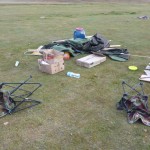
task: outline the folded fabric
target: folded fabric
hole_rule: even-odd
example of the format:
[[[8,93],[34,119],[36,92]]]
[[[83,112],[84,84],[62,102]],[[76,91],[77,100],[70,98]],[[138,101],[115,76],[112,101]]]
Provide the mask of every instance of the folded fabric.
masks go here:
[[[129,98],[127,95],[127,97],[123,97],[119,103],[119,105],[122,107],[119,107],[125,109],[127,113],[127,118],[128,122],[132,124],[133,123],[138,122],[136,121],[140,121],[144,124],[148,126],[150,126],[150,112],[148,108],[148,98],[147,96],[137,95],[135,96],[133,96]]]
[[[145,69],[150,70],[150,65],[147,65]]]
[[[145,74],[141,75],[141,78],[140,76],[139,80],[144,81],[150,82],[150,70],[144,70]]]

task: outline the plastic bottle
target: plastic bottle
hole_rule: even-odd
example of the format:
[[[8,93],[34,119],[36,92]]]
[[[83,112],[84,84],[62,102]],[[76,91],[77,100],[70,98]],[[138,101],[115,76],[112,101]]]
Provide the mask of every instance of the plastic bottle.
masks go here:
[[[67,76],[76,78],[80,78],[80,74],[75,73],[71,72],[67,72]]]
[[[85,39],[85,35],[86,37],[84,29],[79,27],[77,28],[75,29],[77,30],[75,30],[73,35],[75,40],[77,38]]]
[[[17,67],[19,65],[19,61],[16,61],[15,66]]]

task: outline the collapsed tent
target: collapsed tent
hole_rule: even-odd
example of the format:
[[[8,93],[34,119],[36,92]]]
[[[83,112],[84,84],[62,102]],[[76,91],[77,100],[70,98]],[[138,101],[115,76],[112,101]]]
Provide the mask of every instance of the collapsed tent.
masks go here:
[[[102,55],[102,54],[107,56],[114,60],[121,61],[126,61],[130,58],[129,57],[128,53],[129,54],[127,49],[111,48],[109,48],[110,46],[109,40],[108,40],[103,36],[97,33],[91,37],[87,37],[84,39],[79,38],[75,39],[64,40],[58,41],[51,43],[48,44],[43,46],[42,49],[53,49],[64,52],[69,52],[72,57],[76,56],[76,54],[82,53],[86,53],[90,54],[93,53],[98,55]]]
[[[60,51],[67,52],[65,51],[70,52],[71,55],[74,56],[77,54],[75,53],[91,53],[93,51],[97,51],[104,48],[109,47],[109,45],[110,45],[108,40],[104,37],[99,34],[95,34],[95,35],[91,37],[87,37],[84,39],[79,38],[75,39],[64,40],[53,42],[43,46],[42,49],[54,49]]]

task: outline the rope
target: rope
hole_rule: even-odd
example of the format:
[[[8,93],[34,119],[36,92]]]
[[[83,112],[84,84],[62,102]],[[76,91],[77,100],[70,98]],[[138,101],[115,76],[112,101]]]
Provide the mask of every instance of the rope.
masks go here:
[[[138,55],[128,54],[120,53],[120,54],[133,56],[138,57],[150,58],[149,56],[144,56]]]

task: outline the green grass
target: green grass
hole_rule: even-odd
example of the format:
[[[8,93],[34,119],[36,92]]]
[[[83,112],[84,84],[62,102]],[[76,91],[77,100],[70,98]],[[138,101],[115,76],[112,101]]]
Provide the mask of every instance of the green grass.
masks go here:
[[[5,150],[32,150],[36,149],[49,150],[55,149],[70,150],[80,150],[78,149],[95,150],[150,150],[150,132],[149,127],[137,123],[132,125],[127,123],[126,113],[117,111],[115,106],[122,96],[121,82],[125,80],[132,84],[138,83],[140,75],[144,73],[145,66],[150,63],[150,59],[145,58],[131,57],[129,61],[120,63],[107,58],[107,61],[97,66],[90,69],[80,67],[75,64],[76,59],[82,57],[81,55],[65,62],[65,71],[52,75],[41,73],[38,69],[37,59],[40,57],[26,56],[23,53],[28,49],[34,49],[49,42],[61,39],[72,38],[74,29],[79,26],[84,28],[87,35],[92,35],[96,33],[100,33],[108,39],[112,40],[111,44],[120,44],[132,54],[143,55],[150,55],[150,31],[149,33],[150,20],[143,20],[137,19],[138,16],[150,14],[150,4],[131,4],[133,5],[114,3],[97,3],[99,4],[42,5],[0,5],[0,71],[0,82],[15,82],[24,80],[31,74],[33,77],[32,81],[44,84],[38,91],[34,93],[33,98],[41,99],[42,104],[35,107],[0,119],[0,126],[1,130],[0,139],[0,149]],[[69,71],[82,74],[80,79],[70,78],[65,75]],[[135,72],[129,71],[128,68],[129,65],[136,65],[139,69]],[[150,94],[150,84],[145,82],[144,87],[146,93]],[[20,60],[20,65],[17,67],[14,66],[16,60]],[[6,127],[3,123],[8,121],[9,123]],[[41,19],[42,15],[46,19]]]

